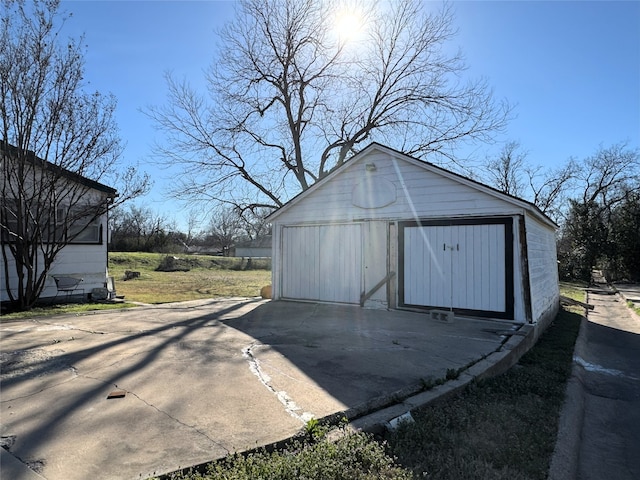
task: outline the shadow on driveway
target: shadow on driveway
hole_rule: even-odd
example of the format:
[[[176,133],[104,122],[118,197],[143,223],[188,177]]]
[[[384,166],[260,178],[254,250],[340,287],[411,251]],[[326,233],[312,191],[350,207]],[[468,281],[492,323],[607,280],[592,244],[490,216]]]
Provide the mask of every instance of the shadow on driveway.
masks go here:
[[[3,446],[17,458],[49,480],[99,478],[141,478],[216,459],[228,454],[281,440],[297,432],[309,418],[317,418],[366,405],[377,398],[445,376],[448,369],[458,369],[498,349],[504,339],[499,333],[510,326],[486,320],[458,319],[452,324],[431,321],[425,314],[366,310],[357,307],[285,302],[267,302],[256,299],[229,299],[179,303],[77,317],[54,317],[2,324],[0,424]],[[126,391],[125,398],[106,400],[114,388]]]

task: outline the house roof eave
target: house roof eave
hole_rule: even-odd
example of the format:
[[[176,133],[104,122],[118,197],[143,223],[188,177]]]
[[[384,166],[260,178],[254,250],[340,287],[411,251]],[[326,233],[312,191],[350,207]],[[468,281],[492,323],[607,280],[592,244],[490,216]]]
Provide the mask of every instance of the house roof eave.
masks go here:
[[[73,181],[98,191],[105,193],[108,198],[112,200],[118,197],[118,193],[116,189],[76,173],[36,156],[33,151],[28,150],[24,158],[33,163],[37,161],[41,162],[45,168],[50,170]],[[19,150],[18,147],[13,146],[2,140],[0,140],[0,150],[4,150],[9,154],[15,153]]]

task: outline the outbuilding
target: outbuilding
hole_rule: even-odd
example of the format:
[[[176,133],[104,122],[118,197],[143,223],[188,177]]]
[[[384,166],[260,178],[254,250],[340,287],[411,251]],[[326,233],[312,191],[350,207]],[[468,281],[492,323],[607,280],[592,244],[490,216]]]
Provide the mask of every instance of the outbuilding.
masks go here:
[[[545,325],[554,318],[559,307],[559,291],[554,222],[529,202],[500,192],[488,186],[374,142],[267,218],[272,224],[272,299],[353,304],[371,308],[386,308],[448,313],[458,316],[485,317],[524,323]]]

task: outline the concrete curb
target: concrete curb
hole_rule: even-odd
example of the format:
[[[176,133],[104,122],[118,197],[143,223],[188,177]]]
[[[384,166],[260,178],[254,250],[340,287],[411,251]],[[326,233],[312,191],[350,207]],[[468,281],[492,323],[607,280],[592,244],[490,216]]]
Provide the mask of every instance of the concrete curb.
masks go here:
[[[624,303],[628,310],[631,316],[638,321],[640,321],[640,315],[637,314],[633,309],[628,307],[626,304],[628,301],[637,306],[640,307],[640,305],[637,301],[635,302],[627,297],[624,293],[616,288],[614,283],[614,285],[613,286],[616,292],[617,297]]]
[[[30,468],[4,448],[0,448],[0,469],[2,478],[18,480],[47,480]]]
[[[571,375],[567,383],[565,394],[565,400],[560,413],[557,438],[552,457],[548,478],[550,480],[576,480],[585,407],[585,395],[583,379],[584,369],[576,361],[576,352],[574,357]],[[586,317],[582,317],[579,331],[574,350],[579,353],[586,347]]]
[[[469,385],[475,381],[500,375],[510,369],[535,343],[537,339],[535,327],[530,325],[521,325],[499,349],[462,371],[456,379],[448,381],[434,388],[411,395],[389,406],[353,419],[348,415],[350,431],[362,431],[377,434],[391,428],[404,419],[409,419],[412,412],[418,409],[437,402],[441,402],[458,395]]]

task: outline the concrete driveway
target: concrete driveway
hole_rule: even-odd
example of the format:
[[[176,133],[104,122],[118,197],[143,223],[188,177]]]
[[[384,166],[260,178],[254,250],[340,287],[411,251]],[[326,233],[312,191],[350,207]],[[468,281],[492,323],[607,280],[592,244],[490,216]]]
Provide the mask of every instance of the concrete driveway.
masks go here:
[[[460,368],[499,350],[511,325],[489,320],[457,319],[452,323],[442,323],[420,313],[366,310],[357,307],[285,302],[270,302],[257,299],[224,299],[142,307],[123,311],[77,316],[58,316],[0,324],[2,369],[1,373],[0,428],[3,445],[3,479],[11,465],[23,466],[17,478],[28,478],[36,472],[48,480],[144,478],[219,458],[227,454],[282,440],[298,432],[308,420],[346,411],[352,416],[379,407],[399,392],[417,391],[428,380],[445,377],[447,370]],[[125,396],[107,399],[114,392]]]

